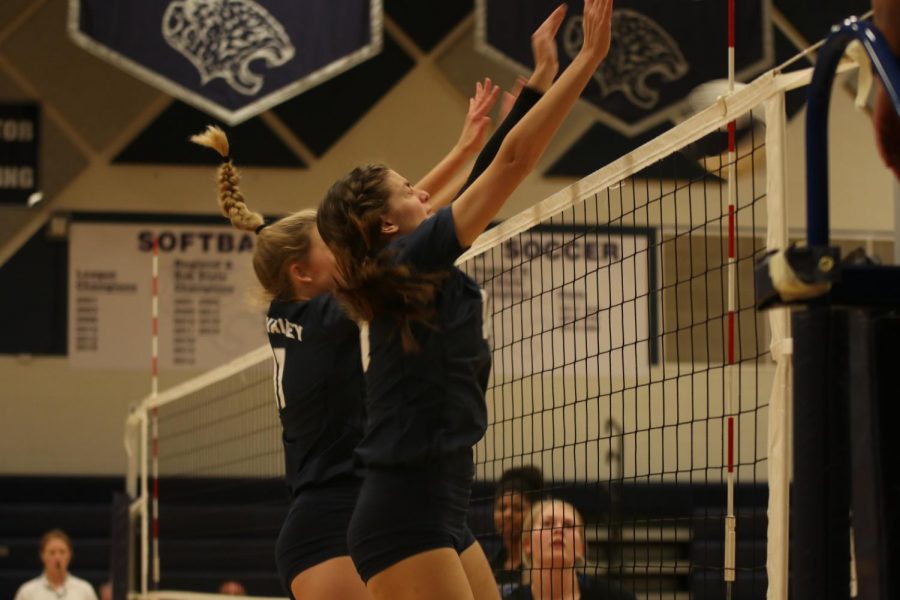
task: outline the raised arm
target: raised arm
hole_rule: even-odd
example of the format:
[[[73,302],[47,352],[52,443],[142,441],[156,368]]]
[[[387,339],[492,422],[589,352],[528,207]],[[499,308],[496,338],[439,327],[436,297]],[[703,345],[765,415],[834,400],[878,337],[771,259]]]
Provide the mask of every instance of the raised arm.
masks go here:
[[[482,146],[487,131],[491,123],[489,114],[499,94],[500,89],[492,84],[490,79],[486,78],[484,84],[477,82],[475,95],[469,100],[469,107],[461,134],[457,142],[446,156],[419,181],[415,184],[415,188],[424,190],[433,195],[439,194],[442,189],[451,181],[457,172]]]
[[[612,18],[612,0],[585,0],[583,21],[584,41],[581,50],[564,72],[535,105],[508,134],[497,155],[485,171],[452,205],[456,233],[461,246],[468,247],[484,230],[514,190],[533,169],[541,155],[609,50]],[[561,5],[551,16],[554,36],[565,15],[565,5]]]
[[[454,200],[460,197],[487,168],[495,158],[503,142],[510,131],[535,104],[541,97],[540,93],[529,87],[524,87],[517,92],[512,105],[502,122],[480,152],[468,177],[456,193],[449,198],[443,199],[434,199],[431,203],[432,210],[436,210],[449,202],[450,198]]]
[[[443,200],[432,198],[431,209],[436,210],[449,202],[450,197],[454,200],[467,190],[471,185],[486,169],[494,159],[508,133],[534,105],[549,88],[556,76],[559,68],[556,38],[556,33],[561,22],[560,16],[555,12],[538,27],[532,35],[531,42],[535,67],[529,79],[520,76],[511,92],[504,92],[500,112],[501,123],[479,154],[467,179],[456,193]]]

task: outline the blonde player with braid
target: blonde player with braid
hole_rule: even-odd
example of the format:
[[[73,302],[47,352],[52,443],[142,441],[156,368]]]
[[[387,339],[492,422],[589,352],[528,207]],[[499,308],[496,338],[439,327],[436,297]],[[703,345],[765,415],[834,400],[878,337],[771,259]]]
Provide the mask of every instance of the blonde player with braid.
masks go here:
[[[258,233],[253,263],[257,277],[271,300],[266,327],[276,361],[276,396],[282,422],[288,487],[294,499],[276,545],[276,560],[281,580],[295,599],[340,598],[350,600],[370,598],[349,557],[346,542],[347,527],[362,480],[354,465],[354,451],[363,434],[365,388],[357,324],[346,317],[332,293],[336,271],[334,258],[317,231],[314,210],[300,211],[266,225],[263,216],[250,210],[239,188],[239,176],[229,157],[228,140],[220,129],[212,127],[191,141],[217,150],[225,159],[218,172],[220,208],[236,228]],[[418,185],[431,190],[447,187],[454,174],[482,142],[499,89],[487,80],[477,85],[460,139],[448,155]],[[507,94],[506,101],[514,103],[504,121],[480,153],[465,188],[493,159],[505,135],[539,98],[540,92],[525,88],[517,97]],[[497,598],[497,590],[480,547],[468,531],[472,553],[471,584],[478,600]],[[453,193],[428,199],[437,207],[452,199]],[[542,75],[548,85],[553,78]]]
[[[491,163],[453,203],[435,212],[427,202],[428,196],[395,171],[379,165],[359,166],[333,185],[318,211],[318,229],[338,260],[340,285],[337,292],[356,318],[369,321],[370,364],[366,373],[366,426],[357,453],[367,470],[347,536],[352,560],[377,600],[455,600],[475,597],[466,565],[466,518],[474,471],[472,447],[483,437],[487,424],[485,394],[490,368],[490,350],[482,336],[482,300],[478,286],[453,264],[486,228],[507,199],[529,173],[608,52],[611,32],[612,0],[584,0],[583,45],[577,57],[510,131]],[[532,38],[534,48],[556,56],[556,34],[567,12],[564,5],[557,8]]]
[[[346,547],[346,525],[356,500],[361,480],[354,468],[351,454],[360,437],[364,419],[362,378],[357,325],[345,317],[330,291],[333,286],[334,259],[317,234],[314,210],[297,211],[266,226],[263,216],[249,209],[238,186],[240,178],[229,157],[228,140],[220,129],[211,126],[204,134],[192,137],[193,142],[214,148],[226,159],[218,170],[219,206],[235,228],[258,232],[252,264],[259,281],[271,301],[265,324],[276,362],[276,398],[282,423],[286,481],[293,501],[276,545],[276,562],[282,583],[295,599],[339,598],[366,600],[370,597],[354,572]]]

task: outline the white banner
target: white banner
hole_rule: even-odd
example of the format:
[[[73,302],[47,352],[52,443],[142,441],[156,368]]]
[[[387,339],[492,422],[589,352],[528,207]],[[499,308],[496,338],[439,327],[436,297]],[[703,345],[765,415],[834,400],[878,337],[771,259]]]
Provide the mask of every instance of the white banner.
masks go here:
[[[266,307],[251,265],[255,235],[226,226],[75,222],[70,225],[69,248],[69,293],[68,346],[70,362],[74,367],[151,369],[152,239],[157,235],[159,242],[159,368],[209,369],[266,343],[264,316]]]
[[[464,267],[484,286],[488,298],[486,332],[494,349],[493,369],[498,381],[514,380],[563,367],[572,375],[632,378],[647,371],[655,359],[656,315],[653,229],[621,229],[577,225],[572,226],[539,226],[505,242],[486,254],[474,258]]]

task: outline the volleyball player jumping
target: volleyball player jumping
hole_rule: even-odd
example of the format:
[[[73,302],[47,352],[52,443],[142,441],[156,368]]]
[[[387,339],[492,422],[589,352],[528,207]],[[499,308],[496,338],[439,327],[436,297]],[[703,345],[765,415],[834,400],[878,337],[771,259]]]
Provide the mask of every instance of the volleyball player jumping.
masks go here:
[[[357,324],[347,318],[330,292],[334,285],[334,258],[317,233],[314,210],[299,211],[265,226],[262,215],[250,211],[239,189],[239,177],[229,157],[228,141],[222,131],[212,127],[192,141],[216,149],[225,158],[218,175],[220,208],[236,228],[258,233],[253,262],[255,273],[271,302],[265,323],[275,359],[275,393],[282,424],[286,479],[293,500],[276,545],[276,560],[281,581],[296,599],[332,598],[365,599],[370,597],[352,565],[346,546],[346,532],[362,479],[354,466],[353,452],[362,435],[364,416],[364,384]],[[497,92],[488,79],[484,85],[478,84],[459,142],[443,161],[421,182],[436,190],[447,184],[457,169],[481,146]]]
[[[267,318],[267,330],[276,360],[276,397],[282,422],[288,485],[294,499],[276,545],[276,556],[280,577],[292,596],[303,600],[321,598],[370,598],[348,555],[346,543],[347,527],[362,479],[353,462],[353,452],[362,435],[364,414],[364,385],[357,324],[345,316],[333,294],[335,261],[316,230],[314,210],[300,211],[265,226],[262,216],[249,210],[238,187],[240,179],[229,158],[228,141],[222,131],[212,128],[192,140],[215,149],[226,159],[218,175],[220,208],[236,228],[259,233],[254,255],[254,269],[263,288],[272,299]],[[447,186],[454,173],[480,145],[489,122],[489,113],[500,91],[488,80],[476,86],[460,139],[451,151],[417,186],[435,191]],[[508,115],[480,153],[464,189],[489,165],[508,131],[531,108],[556,75],[556,53],[535,53],[536,71],[518,96],[506,94],[512,105]],[[492,578],[479,568],[472,573],[481,577],[476,598],[491,598],[498,594]],[[429,199],[436,208],[450,201],[453,192]]]
[[[333,185],[318,211],[318,229],[337,259],[340,284],[337,293],[356,319],[370,322],[370,362],[366,377],[366,428],[357,452],[367,471],[347,535],[352,560],[375,599],[429,598],[435,600],[471,598],[476,594],[466,557],[484,567],[484,579],[492,579],[484,554],[470,541],[465,518],[474,471],[472,449],[486,430],[485,393],[491,358],[482,334],[481,294],[476,284],[452,265],[457,257],[482,233],[513,191],[529,173],[609,50],[612,0],[584,0],[584,45],[567,69],[508,134],[492,162],[451,205],[430,213],[428,194],[414,187],[402,176],[382,165],[359,166]],[[558,7],[545,24],[551,43],[565,15],[565,6]]]

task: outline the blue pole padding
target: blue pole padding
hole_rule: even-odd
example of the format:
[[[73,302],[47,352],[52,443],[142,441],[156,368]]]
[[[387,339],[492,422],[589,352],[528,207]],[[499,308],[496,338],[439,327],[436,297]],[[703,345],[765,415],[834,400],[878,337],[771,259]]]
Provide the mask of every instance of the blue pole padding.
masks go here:
[[[883,36],[869,23],[850,18],[835,26],[819,52],[808,94],[806,126],[807,206],[807,242],[809,246],[825,246],[829,245],[828,148],[828,115],[831,91],[836,69],[847,45],[856,39],[861,42],[872,62],[873,68],[884,86],[896,112],[900,115],[900,65]]]

